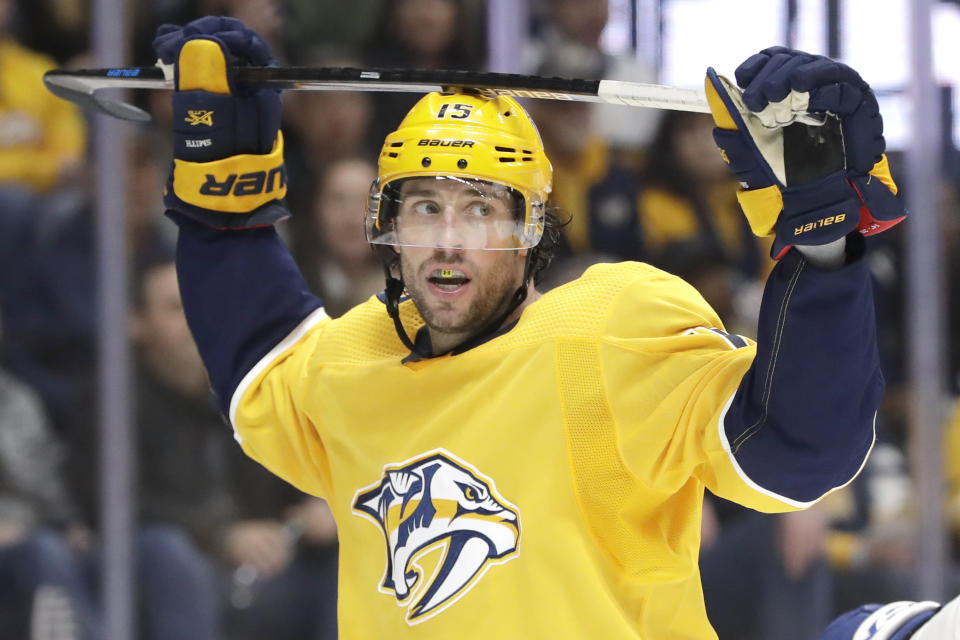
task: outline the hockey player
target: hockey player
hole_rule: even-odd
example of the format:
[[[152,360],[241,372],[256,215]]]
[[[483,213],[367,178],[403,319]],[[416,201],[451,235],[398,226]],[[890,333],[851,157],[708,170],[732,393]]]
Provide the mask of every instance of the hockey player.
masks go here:
[[[266,45],[242,24],[227,18],[205,18],[184,27],[162,26],[154,45],[164,63],[175,65],[174,119],[175,159],[164,197],[169,214],[179,224],[178,266],[185,310],[220,402],[245,452],[294,485],[329,502],[340,534],[339,626],[343,638],[584,638],[715,639],[706,616],[696,564],[703,488],[755,509],[773,512],[805,508],[857,476],[873,444],[875,415],[882,393],[869,274],[863,258],[865,234],[881,231],[905,217],[886,165],[881,121],[872,92],[852,69],[824,58],[775,47],[749,59],[736,73],[742,92],[709,69],[706,84],[720,149],[741,182],[740,200],[755,232],[773,236],[777,265],[767,283],[756,343],[726,332],[714,311],[683,281],[640,263],[597,265],[576,281],[541,296],[532,284],[548,261],[556,228],[546,209],[552,174],[533,123],[513,98],[451,93],[424,96],[385,142],[366,211],[367,237],[386,263],[387,290],[336,319],[325,316],[271,225],[286,216],[279,97],[274,90],[248,90],[231,82],[233,65],[271,63]]]

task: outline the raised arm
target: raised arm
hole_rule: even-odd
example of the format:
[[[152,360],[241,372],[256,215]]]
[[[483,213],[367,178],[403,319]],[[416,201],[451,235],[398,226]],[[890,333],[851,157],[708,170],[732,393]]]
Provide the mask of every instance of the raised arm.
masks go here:
[[[705,86],[716,124],[715,139],[742,187],[737,196],[755,234],[774,236],[773,257],[781,260],[768,280],[759,321],[757,354],[721,420],[721,433],[739,475],[755,488],[793,506],[803,507],[855,477],[865,461],[874,441],[874,420],[884,390],[877,351],[871,277],[864,260],[864,236],[884,231],[906,217],[888,169],[877,102],[868,85],[851,68],[821,56],[775,47],[749,58],[735,73],[742,92],[710,69]],[[821,125],[803,123],[823,120]]]
[[[320,300],[310,294],[304,280],[271,224],[289,215],[283,200],[286,190],[279,92],[265,88],[254,92],[234,85],[231,71],[237,64],[272,65],[269,48],[258,35],[233,18],[205,17],[184,26],[163,25],[153,43],[160,60],[175,67],[176,89],[173,95],[174,160],[163,198],[169,216],[178,224],[177,271],[186,315],[225,415],[239,383],[261,359],[310,318],[317,319],[323,316]]]

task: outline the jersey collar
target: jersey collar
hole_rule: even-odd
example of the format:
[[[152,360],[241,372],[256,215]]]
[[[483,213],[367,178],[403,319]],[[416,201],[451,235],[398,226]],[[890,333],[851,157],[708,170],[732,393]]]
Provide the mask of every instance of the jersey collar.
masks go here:
[[[414,344],[417,350],[412,352],[401,360],[402,364],[438,358],[449,355],[459,355],[484,344],[508,332],[514,328],[519,320],[519,318],[499,328],[494,332],[475,337],[467,340],[450,351],[427,358],[416,352],[421,351],[425,353],[433,352],[428,327],[422,326],[416,333]]]

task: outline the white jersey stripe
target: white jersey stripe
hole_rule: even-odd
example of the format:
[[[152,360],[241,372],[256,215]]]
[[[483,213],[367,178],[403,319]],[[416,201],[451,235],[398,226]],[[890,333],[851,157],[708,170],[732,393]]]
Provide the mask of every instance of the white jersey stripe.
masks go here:
[[[816,499],[808,502],[800,501],[779,494],[763,487],[753,480],[740,465],[735,456],[728,440],[724,426],[726,415],[736,394],[736,391],[725,403],[717,424],[720,439],[724,449],[737,473],[746,484],[757,492],[770,497],[796,508],[803,509],[811,506],[830,493],[846,486],[861,473],[876,441],[876,412],[873,421],[873,440],[856,473],[844,483],[832,488]]]
[[[239,444],[241,440],[235,426],[235,418],[238,405],[245,392],[259,375],[281,354],[305,336],[311,329],[328,316],[323,307],[319,307],[309,315],[282,340],[259,360],[246,374],[235,389],[231,399],[229,410],[229,417],[230,423],[234,430],[234,437]]]

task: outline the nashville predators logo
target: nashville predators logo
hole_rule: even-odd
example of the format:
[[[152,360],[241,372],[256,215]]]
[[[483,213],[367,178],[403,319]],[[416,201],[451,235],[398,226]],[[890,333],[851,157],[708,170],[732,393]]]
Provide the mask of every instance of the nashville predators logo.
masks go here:
[[[493,482],[445,450],[435,450],[399,465],[387,465],[379,482],[358,491],[353,504],[354,513],[370,520],[380,528],[386,539],[387,553],[385,575],[378,588],[381,592],[395,597],[399,605],[407,608],[406,621],[412,626],[439,613],[463,596],[480,580],[490,566],[505,563],[517,555],[520,531],[518,509],[498,496]]]
[[[213,126],[213,110],[187,110],[187,117],[183,120],[192,126],[202,125]]]

